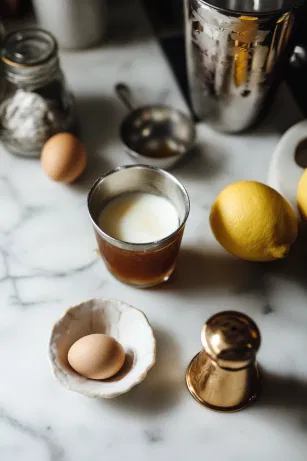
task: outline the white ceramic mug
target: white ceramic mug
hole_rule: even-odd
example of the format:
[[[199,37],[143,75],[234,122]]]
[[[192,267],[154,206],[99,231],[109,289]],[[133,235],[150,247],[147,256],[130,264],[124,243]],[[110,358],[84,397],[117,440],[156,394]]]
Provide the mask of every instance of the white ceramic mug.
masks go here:
[[[103,36],[106,28],[106,0],[33,0],[36,15],[39,25],[53,34],[62,48],[75,49],[80,49],[89,47],[99,43]]]

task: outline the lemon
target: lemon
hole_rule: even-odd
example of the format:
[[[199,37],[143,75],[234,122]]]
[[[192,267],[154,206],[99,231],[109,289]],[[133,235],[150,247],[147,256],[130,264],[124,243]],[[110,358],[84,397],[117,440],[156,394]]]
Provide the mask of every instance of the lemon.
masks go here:
[[[307,170],[305,170],[301,177],[298,185],[297,194],[297,203],[300,214],[304,220],[307,220]]]
[[[239,181],[228,186],[220,192],[212,207],[210,217],[211,228],[218,242],[229,252],[243,259],[253,261],[269,261],[285,257],[297,236],[298,228],[297,218],[290,204],[275,190],[261,183],[253,181]]]

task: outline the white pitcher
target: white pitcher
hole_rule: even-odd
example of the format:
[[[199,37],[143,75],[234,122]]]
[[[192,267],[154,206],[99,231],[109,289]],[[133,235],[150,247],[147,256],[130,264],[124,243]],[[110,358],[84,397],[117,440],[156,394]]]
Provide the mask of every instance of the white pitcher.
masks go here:
[[[86,48],[95,45],[100,42],[104,34],[106,27],[106,0],[33,0],[36,15],[39,25],[53,34],[62,48],[75,49]]]

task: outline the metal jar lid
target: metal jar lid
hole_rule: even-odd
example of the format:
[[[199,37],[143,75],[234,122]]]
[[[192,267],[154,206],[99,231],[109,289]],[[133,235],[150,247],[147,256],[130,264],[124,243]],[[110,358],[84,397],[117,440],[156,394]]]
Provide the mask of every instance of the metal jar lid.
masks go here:
[[[289,10],[302,4],[304,0],[208,0],[202,0],[200,1],[208,6],[233,13],[245,13],[257,15],[276,12],[280,11]]]

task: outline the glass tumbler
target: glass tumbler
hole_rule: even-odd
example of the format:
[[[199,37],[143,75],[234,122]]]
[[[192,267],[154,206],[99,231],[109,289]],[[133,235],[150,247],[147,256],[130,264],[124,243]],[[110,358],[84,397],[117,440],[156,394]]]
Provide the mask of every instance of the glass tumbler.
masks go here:
[[[95,182],[88,195],[88,208],[101,255],[110,273],[120,281],[141,288],[151,287],[168,280],[174,270],[185,226],[189,213],[190,206],[188,194],[183,185],[171,174],[163,170],[154,167],[143,165],[130,165],[120,167],[105,174]],[[104,207],[114,198],[123,195],[134,192],[142,192],[161,196],[169,200],[176,209],[179,220],[178,228],[171,234],[159,240],[147,243],[132,243],[119,240],[105,233],[99,226],[99,216]]]

